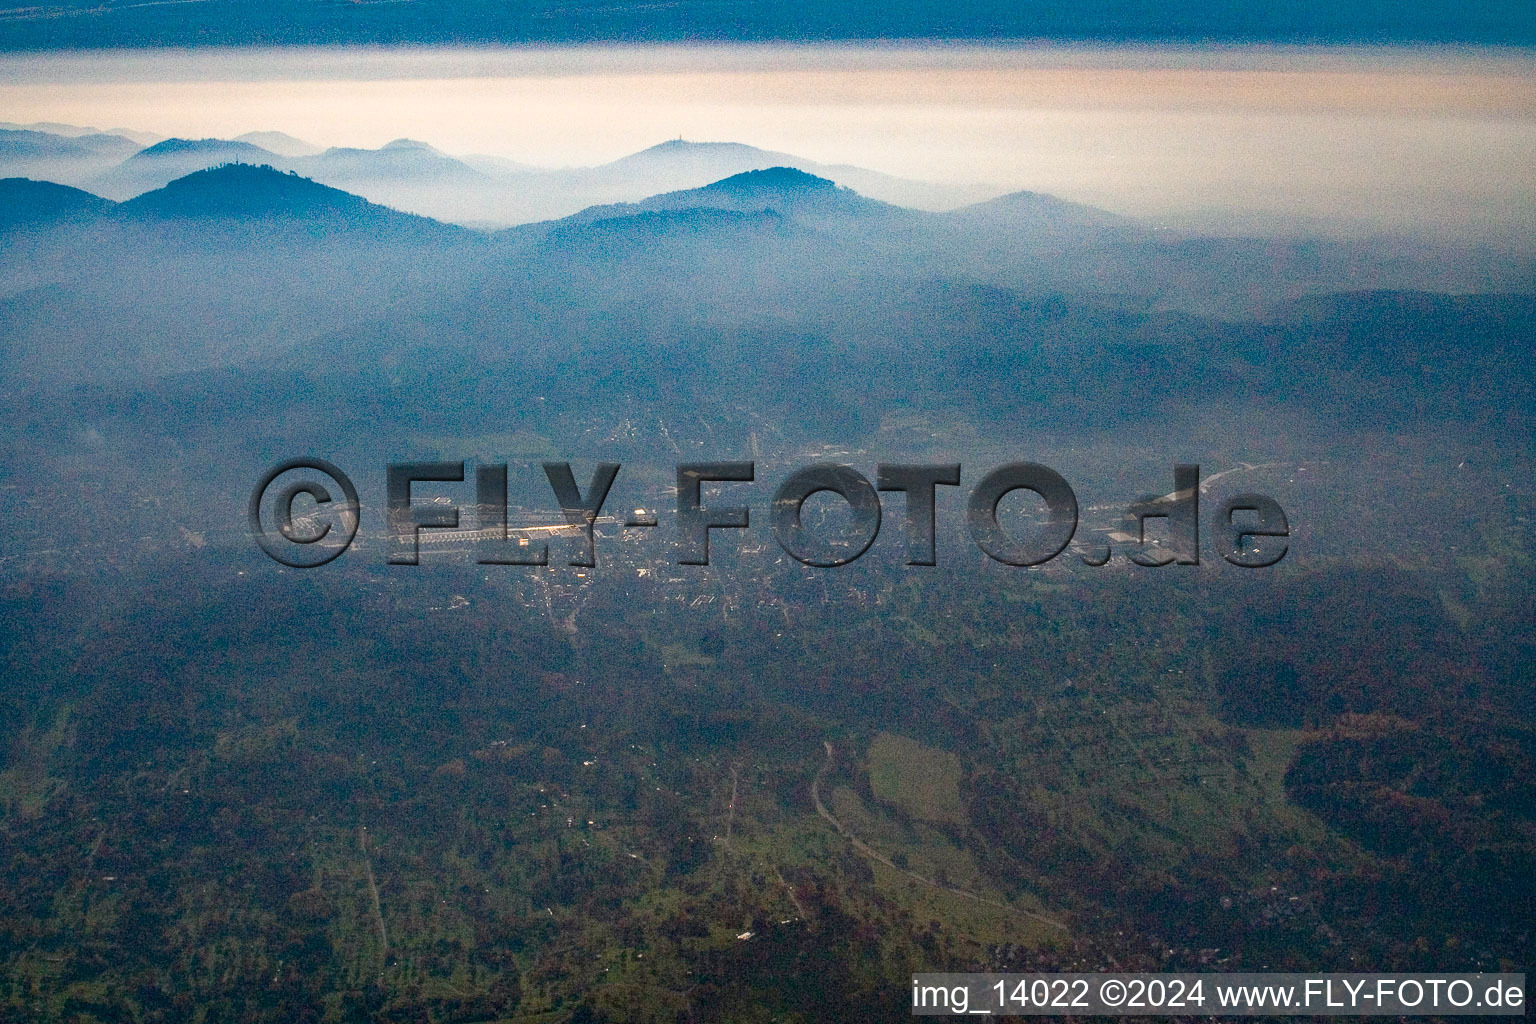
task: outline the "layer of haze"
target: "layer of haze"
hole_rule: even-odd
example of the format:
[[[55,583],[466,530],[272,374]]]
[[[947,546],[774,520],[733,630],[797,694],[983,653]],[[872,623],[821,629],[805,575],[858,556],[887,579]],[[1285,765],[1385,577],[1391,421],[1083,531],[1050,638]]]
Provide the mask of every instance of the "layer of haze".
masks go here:
[[[1536,217],[1536,55],[1530,51],[1465,49],[1089,48],[1013,46],[625,47],[490,49],[307,49],[58,54],[0,60],[0,116],[12,122],[49,121],[144,130],[184,137],[229,137],[252,130],[281,130],[321,145],[377,146],[401,136],[424,140],[448,152],[494,154],[532,165],[572,165],[604,162],[670,138],[742,142],[826,162],[855,164],[912,178],[1049,192],[1138,216],[1195,226],[1404,228],[1506,239],[1529,237]]]

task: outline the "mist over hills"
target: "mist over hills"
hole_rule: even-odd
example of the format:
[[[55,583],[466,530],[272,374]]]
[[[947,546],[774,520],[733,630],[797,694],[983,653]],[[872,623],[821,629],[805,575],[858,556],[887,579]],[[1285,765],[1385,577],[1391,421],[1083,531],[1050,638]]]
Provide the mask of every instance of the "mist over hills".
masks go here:
[[[899,205],[941,209],[992,196],[993,189],[913,181],[855,167],[830,166],[742,144],[669,141],[597,167],[560,169],[538,168],[497,157],[448,155],[419,140],[398,139],[377,149],[317,146],[280,132],[250,132],[233,139],[154,139],[146,146],[122,136],[101,136],[59,125],[47,130],[0,132],[0,173],[51,180],[87,188],[112,199],[127,199],[189,173],[230,162],[265,164],[289,170],[382,203],[440,219],[485,226],[535,222],[569,215],[593,205],[640,201],[657,194],[700,187],[735,174],[774,167],[790,167],[835,180],[844,186]]]
[[[292,169],[332,184],[354,179],[363,183],[383,179],[458,185],[463,188],[488,182],[486,176],[463,162],[448,156],[424,143],[408,139],[397,139],[376,150],[332,147],[314,155],[294,159]]]
[[[387,208],[296,174],[264,165],[230,162],[179,177],[161,187],[118,203],[79,188],[23,178],[0,179],[0,197],[6,202],[7,228],[40,227],[67,220],[77,222],[92,217],[104,222],[142,222],[152,220],[194,220],[209,223],[281,223],[321,233],[338,229],[375,232],[375,236],[413,228],[418,238],[465,235],[463,228]]]
[[[645,196],[695,187],[753,170],[790,168],[835,181],[839,185],[893,204],[926,209],[940,209],[988,198],[994,192],[982,186],[961,186],[915,181],[847,165],[826,165],[789,154],[738,143],[689,141],[675,138],[597,167],[577,171],[574,179],[586,188],[614,193],[614,198],[634,200],[639,189]]]
[[[33,131],[68,138],[99,135],[117,136],[128,139],[140,147],[151,145],[164,139],[163,135],[126,128],[101,129],[96,127],[75,125],[57,122],[43,122],[21,123],[0,121],[0,130],[14,130]]]
[[[1536,407],[1536,265],[1505,252],[1421,241],[1193,237],[1027,191],[944,212],[895,206],[802,167],[752,168],[511,228],[462,226],[395,209],[295,170],[298,160],[370,183],[436,181],[454,203],[546,173],[458,161],[416,143],[277,159],[265,145],[173,141],[133,165],[162,171],[232,152],[260,158],[193,170],[120,202],[52,181],[0,178],[0,859],[0,1009],[0,1019],[473,1021],[902,1020],[912,968],[999,970],[1494,970],[1531,959],[1536,780],[1530,532]],[[935,495],[935,566],[909,566],[901,496],[884,494],[885,526],[858,564],[821,571],[793,561],[770,531],[773,488],[814,462],[845,464],[874,479],[882,462],[963,464],[963,485]],[[268,468],[298,455],[332,460],[357,483],[363,520],[355,548],[313,572],[272,563],[250,537],[250,490]],[[1057,468],[1079,495],[1075,539],[1053,563],[1026,569],[989,560],[968,535],[965,492],[990,468],[1027,459]],[[1172,465],[1200,463],[1201,564],[1144,568],[1127,559],[1127,503],[1168,491]],[[750,510],[748,530],[716,530],[708,567],[677,562],[677,463],[750,459],[756,474],[703,497]],[[458,510],[462,529],[425,531],[419,566],[386,562],[386,465],[403,461],[463,463],[465,480],[415,488],[418,506]],[[595,537],[597,566],[572,565],[543,461],[623,463]],[[1227,563],[1223,502],[1244,492],[1272,495],[1289,517],[1284,562],[1251,571]],[[485,564],[465,532],[487,521],[477,467],[506,465],[507,529],[548,549],[548,565]],[[632,507],[659,511],[656,530],[612,522]],[[997,513],[1020,533],[1038,522],[1022,501]],[[808,528],[831,533],[840,521],[806,503]],[[560,196],[591,195],[574,171]]]
[[[1277,971],[1497,978],[1536,960],[1536,165],[1536,4],[1529,0],[987,0],[667,0],[54,0],[0,9],[0,93],[38,116],[155,123],[196,138],[48,123],[0,125],[0,1024],[884,1024],[911,1019],[917,972],[1135,973],[1159,1013],[1218,1015],[1225,1000],[1157,978]],[[734,142],[673,139],[609,160],[626,147],[706,124],[715,135],[1007,183],[924,182]],[[1029,486],[988,498],[981,481],[1020,462],[1052,467],[1072,491],[1070,516]],[[817,465],[876,488],[875,507],[824,491],[786,502],[796,472]],[[1071,521],[1055,557],[1023,566],[993,547],[1053,533]],[[843,566],[808,565],[784,516],[808,537],[862,556]],[[604,154],[596,167],[527,166],[515,148]],[[687,554],[694,496],[710,516],[705,564]],[[943,485],[886,490],[921,465]],[[1063,195],[1166,216],[1124,217]],[[500,154],[446,152],[403,133]]]
[[[827,180],[787,166],[743,172],[698,188],[658,194],[638,202],[592,206],[556,223],[567,224],[632,217],[642,214],[691,210],[712,210],[751,213],[774,211],[806,224],[844,223],[869,218],[913,216],[913,212],[867,198]]]
[[[110,169],[139,150],[139,144],[122,136],[92,133],[64,135],[38,130],[9,128],[0,130],[0,170],[9,175],[73,182]]]
[[[792,167],[745,172],[710,184],[507,230],[473,230],[409,214],[274,167],[233,164],[196,172],[120,204],[60,184],[0,180],[0,393],[27,406],[14,436],[34,440],[90,434],[81,409],[113,409],[119,432],[196,436],[217,447],[255,443],[281,449],[308,436],[302,411],[315,389],[331,395],[372,456],[421,432],[483,434],[481,422],[530,392],[539,402],[515,413],[520,428],[648,458],[657,435],[738,447],[753,438],[777,451],[815,444],[869,445],[893,429],[905,446],[935,443],[890,423],[961,421],[992,439],[1072,426],[1109,440],[1192,419],[1298,417],[1335,431],[1401,432],[1424,420],[1454,425],[1457,437],[1507,436],[1531,425],[1534,267],[1502,253],[1423,245],[1181,237],[1031,192],[941,214],[887,205]]]
[[[7,129],[0,132],[0,158],[7,162],[34,160],[64,161],[73,158],[85,160],[94,159],[126,158],[142,148],[136,143],[121,136],[105,134],[92,134],[62,135],[41,131]]]
[[[1346,244],[1169,238],[1093,209],[1026,192],[942,215],[890,206],[791,167],[745,172],[705,186],[499,232],[478,232],[396,211],[285,170],[234,163],[193,173],[119,205],[61,186],[17,180],[0,183],[10,211],[3,275],[6,378],[18,383],[162,375],[274,360],[321,371],[337,351],[350,363],[429,359],[445,351],[488,360],[557,357],[636,359],[636,381],[673,362],[671,337],[763,328],[839,336],[838,350],[922,363],[951,344],[943,332],[957,329],[1011,360],[1054,351],[1087,367],[1153,332],[1160,360],[1196,360],[1205,387],[1224,380],[1241,391],[1237,365],[1267,365],[1273,378],[1323,397],[1359,385],[1355,375],[1394,377],[1391,353],[1402,352],[1406,365],[1439,364],[1437,388],[1449,388],[1456,372],[1475,372],[1488,394],[1524,395],[1490,368],[1515,357],[1524,320],[1519,299],[1476,315],[1502,347],[1474,352],[1437,339],[1481,306],[1423,306],[1421,324],[1390,310],[1362,317],[1354,305],[1286,305],[1282,298],[1345,290],[1465,291],[1467,279],[1492,272],[1475,254],[1436,249],[1421,255]],[[1002,305],[1009,313],[983,313],[980,287],[1003,297],[1051,295],[1056,306]],[[1530,267],[1504,262],[1502,291],[1536,292]],[[970,299],[915,306],[904,296],[932,296],[943,281]],[[1330,367],[1335,379],[1320,391],[1307,384],[1308,368]],[[971,386],[990,391],[996,373],[988,355]],[[751,376],[712,354],[704,362],[743,381]],[[1315,345],[1326,336],[1341,339],[1324,359]],[[743,366],[755,361],[731,343]]]
[[[1023,229],[1043,235],[1092,227],[1113,228],[1129,228],[1137,225],[1133,219],[1115,214],[1084,204],[1067,201],[1050,195],[1026,190],[1012,193],[960,207],[950,213],[954,221],[988,225],[1005,224],[1014,229]]]
[[[197,171],[117,205],[114,212],[126,218],[211,219],[240,222],[284,222],[307,231],[330,232],[339,231],[366,232],[376,240],[407,233],[415,240],[463,234],[463,229],[375,204],[355,195],[317,183],[292,171],[280,172],[268,166],[232,163],[210,169]]]
[[[306,141],[279,131],[253,131],[236,136],[233,141],[248,143],[279,155],[293,157],[314,155],[321,152],[322,148]]]
[[[164,139],[122,157],[137,142],[57,125],[43,141],[14,138],[8,150],[0,131],[0,174],[56,181],[121,201],[197,170],[232,162],[263,164],[287,170],[393,208],[480,229],[540,223],[579,214],[594,207],[651,201],[656,196],[696,189],[748,171],[789,168],[836,183],[866,198],[911,210],[957,213],[954,225],[969,217],[984,232],[1010,223],[1037,236],[1061,230],[1079,236],[1084,229],[1129,230],[1147,226],[1109,212],[1027,191],[1000,196],[1001,189],[906,180],[856,167],[826,165],[749,145],[671,140],[600,166],[556,169],[533,167],[500,157],[450,155],[417,140],[398,139],[379,148],[322,147],[279,133],[247,133],[238,139]],[[1512,235],[1484,239],[1474,236],[1449,242],[1432,230],[1384,239],[1358,232],[1359,225],[1284,225],[1277,221],[1257,233],[1279,239],[1282,251],[1300,239],[1341,240],[1368,254],[1365,263],[1382,264],[1393,246],[1416,254],[1447,247],[1468,251],[1486,244],[1529,259],[1529,251]],[[1218,224],[1186,235],[1216,246],[1228,245]],[[1007,263],[1011,255],[999,250],[990,258]],[[1246,263],[1256,257],[1232,255]],[[274,149],[257,145],[266,138]]]
[[[119,205],[59,186],[6,182],[3,193],[25,199],[32,214],[6,237],[0,326],[10,373],[34,380],[119,379],[243,361],[287,348],[295,338],[334,326],[366,309],[385,309],[436,279],[449,290],[467,262],[477,259],[481,237],[464,229],[378,206],[350,194],[268,167],[234,164],[197,172]]]
[[[84,182],[87,187],[109,199],[124,200],[161,187],[176,179],[200,170],[229,163],[272,163],[275,154],[248,143],[214,139],[195,140],[172,138],[138,150],[117,166]]]
[[[102,134],[100,129],[93,127],[73,125],[59,122],[36,122],[24,123],[4,121],[0,121],[0,130],[25,130],[43,132],[63,137],[74,137],[83,135]]]

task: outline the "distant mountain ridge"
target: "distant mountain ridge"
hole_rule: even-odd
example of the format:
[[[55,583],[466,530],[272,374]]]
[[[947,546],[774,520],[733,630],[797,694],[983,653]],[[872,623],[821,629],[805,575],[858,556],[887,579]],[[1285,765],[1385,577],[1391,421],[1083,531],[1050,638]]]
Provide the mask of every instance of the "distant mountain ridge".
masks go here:
[[[0,179],[0,229],[104,217],[125,221],[161,220],[282,224],[314,230],[364,230],[394,234],[404,231],[437,237],[469,234],[465,229],[376,204],[363,198],[271,166],[233,163],[197,171],[129,200],[117,203],[78,188],[21,178]]]
[[[777,166],[770,168],[744,172],[693,190],[661,196],[646,203],[663,203],[671,199],[687,201],[722,199],[727,202],[752,207],[762,204],[791,208],[814,206],[823,211],[837,210],[852,213],[877,213],[896,209],[892,205],[867,198],[851,189],[837,185],[834,181],[791,167]]]
[[[247,143],[217,139],[192,139],[170,138],[133,154],[113,169],[85,182],[86,187],[109,198],[124,200],[161,187],[178,178],[216,165],[236,163],[273,165],[283,159],[267,150]]]
[[[0,176],[12,176],[55,181],[64,184],[80,184],[82,179],[108,170],[139,150],[141,146],[132,139],[113,134],[86,132],[67,135],[31,128],[0,128]]]
[[[667,210],[639,210],[626,215],[583,220],[579,216],[555,221],[541,241],[541,251],[558,258],[573,256],[603,260],[639,251],[657,255],[661,251],[652,247],[667,243],[680,243],[684,254],[690,244],[709,243],[719,245],[735,242],[745,244],[753,239],[786,238],[796,234],[796,224],[772,209],[749,211],[702,207],[691,207]]]
[[[563,220],[570,222],[588,222],[667,211],[702,210],[720,210],[748,213],[772,211],[782,215],[812,218],[876,216],[897,212],[900,208],[864,197],[829,180],[790,167],[776,167],[740,173],[698,188],[664,193],[633,203],[610,204],[591,207]]]
[[[186,154],[194,154],[200,156],[213,155],[220,156],[231,153],[252,156],[268,156],[270,152],[249,143],[214,138],[194,139],[171,138],[142,149],[136,156],[146,160]]]
[[[122,203],[119,208],[124,214],[169,217],[245,217],[304,216],[337,212],[351,213],[363,210],[370,205],[360,198],[265,165],[229,164],[195,172],[173,181],[161,188]]]
[[[333,147],[313,155],[289,160],[288,167],[313,178],[335,184],[343,184],[349,181],[376,182],[430,182],[459,181],[465,183],[489,183],[489,179],[479,171],[425,143],[409,139],[397,139],[377,149]]]
[[[55,122],[34,122],[28,123],[0,122],[0,129],[17,130],[29,130],[61,137],[71,138],[94,135],[106,135],[126,138],[141,147],[151,145],[164,139],[163,135],[126,128],[112,128],[106,129]]]
[[[122,136],[106,134],[87,134],[68,136],[26,129],[0,129],[0,156],[7,160],[17,158],[51,158],[116,156],[124,159],[141,149],[138,144]]]
[[[161,138],[146,146],[123,136],[97,136],[60,124],[58,133],[23,127],[15,131],[35,131],[34,143],[52,154],[42,163],[17,148],[9,155],[0,136],[0,174],[59,181],[121,201],[158,188],[181,176],[227,162],[266,164],[359,194],[375,202],[448,221],[490,227],[558,219],[597,205],[639,202],[661,194],[699,188],[742,173],[776,167],[790,168],[833,181],[872,199],[918,209],[949,209],[993,195],[996,190],[909,180],[858,167],[829,165],[741,143],[670,140],[598,166],[557,169],[535,167],[492,156],[455,157],[419,140],[397,139],[376,149],[357,147],[322,148],[279,131],[248,132],[231,139]],[[107,138],[116,140],[109,150],[102,145]]]
[[[593,205],[567,217],[501,230],[488,225],[470,229],[399,210],[349,189],[338,189],[263,160],[194,171],[117,208],[77,191],[40,192],[32,183],[11,183],[19,201],[6,228],[105,217],[121,222],[178,221],[195,233],[199,222],[226,238],[243,223],[290,238],[350,235],[367,245],[370,230],[380,239],[433,244],[451,237],[463,239],[466,260],[538,252],[541,265],[601,280],[615,258],[629,259],[655,244],[657,258],[648,264],[658,274],[751,274],[760,283],[755,301],[794,301],[784,283],[836,263],[853,276],[987,281],[1034,292],[1088,295],[1096,301],[1133,309],[1239,310],[1260,317],[1276,280],[1285,284],[1270,296],[1382,286],[1427,290],[1525,290],[1526,264],[1471,252],[1426,251],[1405,263],[1400,250],[1367,244],[1179,236],[1048,195],[1022,192],[941,214],[912,210],[873,200],[823,177],[786,167],[747,171],[695,188],[662,193],[631,203]],[[168,140],[160,154],[223,152],[217,140]],[[436,159],[432,149],[403,141],[387,151]]]
[[[985,223],[995,226],[1004,223],[1044,230],[1077,229],[1086,227],[1127,228],[1138,224],[1132,219],[1091,206],[1062,199],[1048,194],[1030,191],[1018,191],[950,211],[945,215],[953,221]]]
[[[832,329],[849,309],[879,309],[893,330],[918,321],[937,325],[924,342],[943,352],[957,330],[975,336],[978,380],[1003,380],[1040,354],[1044,332],[1089,340],[1102,322],[1205,311],[1241,317],[1257,298],[1363,286],[1453,290],[1464,280],[1504,280],[1506,290],[1530,290],[1517,265],[1496,279],[1482,263],[1456,268],[1453,253],[1399,270],[1375,249],[1244,239],[1190,242],[1119,222],[1101,211],[1026,192],[947,214],[895,208],[793,167],[757,170],[631,203],[592,207],[572,217],[495,232],[476,231],[398,211],[277,167],[235,163],[197,171],[120,204],[62,185],[22,180],[0,181],[9,261],[0,261],[0,334],[25,366],[19,376],[62,374],[87,357],[105,377],[136,371],[140,359],[156,373],[289,351],[302,338],[345,338],[344,350],[376,363],[394,352],[452,344],[489,359],[518,346],[540,349],[565,330],[599,347],[620,327],[665,309],[675,327],[750,317],[769,326],[801,318],[808,338]],[[1328,300],[1314,317],[1326,330],[1300,322],[1300,306],[1278,325],[1245,329],[1229,350],[1245,364],[1288,367],[1299,377],[1320,361],[1333,368],[1335,383],[1365,374],[1398,380],[1406,362],[1474,372],[1487,388],[1489,359],[1521,362],[1527,354],[1501,340],[1520,312],[1375,292],[1369,299]],[[1355,322],[1401,325],[1372,352],[1354,340]],[[1092,315],[1070,331],[1052,318],[1066,296]],[[1491,338],[1484,351],[1463,353],[1462,336],[1473,322]],[[1444,323],[1455,331],[1441,336],[1414,326],[1419,318]],[[394,305],[401,288],[417,297],[418,313]],[[135,324],[132,347],[112,341],[124,324]],[[1062,348],[1048,356],[1065,364],[1086,355]],[[506,331],[509,309],[535,311]],[[755,344],[749,333],[727,341],[747,353]],[[373,343],[376,331],[395,338],[382,348]]]
[[[25,214],[18,220],[41,219],[63,213],[108,213],[129,218],[253,220],[288,219],[398,220],[461,230],[433,219],[398,211],[289,170],[262,163],[228,162],[182,175],[167,184],[124,201],[114,201],[74,187],[22,178],[0,180],[0,196]],[[868,198],[827,180],[790,168],[774,168],[735,175],[696,189],[661,194],[637,203],[596,206],[542,226],[563,228],[636,218],[655,225],[686,222],[676,215],[695,213],[706,214],[773,215],[763,224],[778,224],[791,217],[866,216],[908,212]],[[205,144],[213,140],[170,140],[160,146],[160,154],[223,152],[222,147]],[[744,223],[731,217],[697,217],[701,223]]]
[[[571,174],[593,179],[610,179],[617,185],[627,181],[651,194],[693,188],[745,172],[780,167],[790,168],[827,179],[869,197],[898,205],[924,209],[951,208],[996,194],[994,190],[973,186],[946,185],[903,178],[851,165],[828,165],[791,154],[734,142],[698,142],[675,138],[596,167],[573,170]]]
[[[67,220],[76,220],[108,214],[116,204],[87,192],[69,186],[23,178],[0,179],[0,231],[25,226],[45,225]]]
[[[280,131],[253,131],[236,136],[232,141],[247,143],[264,149],[279,155],[289,157],[308,156],[320,153],[323,148]]]
[[[236,220],[241,221],[283,221],[312,228],[335,227],[381,231],[415,230],[430,234],[462,233],[464,229],[375,204],[364,198],[267,165],[229,164],[192,173],[151,192],[117,205],[117,214],[135,218]]]

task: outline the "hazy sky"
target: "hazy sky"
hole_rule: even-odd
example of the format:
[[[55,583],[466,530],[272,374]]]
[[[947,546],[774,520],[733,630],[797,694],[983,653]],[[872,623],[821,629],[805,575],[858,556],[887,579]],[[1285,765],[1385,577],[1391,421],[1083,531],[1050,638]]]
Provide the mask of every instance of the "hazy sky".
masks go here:
[[[910,177],[1042,190],[1144,216],[1188,218],[1204,210],[1226,215],[1349,218],[1385,227],[1412,222],[1528,231],[1536,208],[1536,51],[1510,49],[1116,48],[882,45],[441,49],[332,49],[151,51],[0,57],[0,119],[22,122],[49,120],[204,138],[277,128],[317,143],[374,146],[402,136],[421,139],[450,152],[496,154],[535,164],[568,165],[606,161],[668,138],[744,142],[828,162],[852,163]]]

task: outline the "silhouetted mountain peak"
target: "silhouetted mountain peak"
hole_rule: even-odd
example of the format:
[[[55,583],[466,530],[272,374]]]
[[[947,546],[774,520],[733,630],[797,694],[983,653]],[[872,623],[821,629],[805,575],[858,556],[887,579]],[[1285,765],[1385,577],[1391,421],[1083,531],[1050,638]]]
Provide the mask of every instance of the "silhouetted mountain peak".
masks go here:
[[[1070,201],[1049,194],[1022,190],[953,210],[945,216],[955,223],[1047,232],[1077,231],[1135,227],[1133,220],[1096,207]]]
[[[429,231],[458,232],[457,228],[374,204],[358,196],[270,166],[228,164],[192,173],[120,205],[119,210],[134,217],[302,222],[308,225],[383,228],[410,226]]]
[[[865,197],[828,179],[792,167],[779,166],[739,173],[700,188],[661,195],[639,204],[646,208],[715,207],[745,211],[758,210],[774,210],[789,216],[810,218],[879,216],[903,211],[898,207]]]
[[[714,173],[719,177],[768,165],[798,162],[794,157],[735,142],[697,142],[674,138],[603,165],[609,171],[629,173],[655,173],[663,169],[684,169],[697,173]]]
[[[679,153],[708,152],[712,153],[733,152],[763,152],[755,147],[743,143],[729,142],[704,142],[690,141],[679,138],[665,141],[640,151],[632,156],[657,155],[673,155]]]
[[[610,204],[590,207],[565,220],[572,223],[588,223],[647,214],[696,210],[730,211],[738,213],[772,212],[784,216],[811,221],[826,218],[844,218],[898,212],[900,208],[866,198],[827,179],[788,167],[775,167],[736,174],[702,187],[660,194],[636,203]]]
[[[86,184],[95,192],[110,198],[124,200],[159,188],[176,178],[225,163],[278,164],[282,158],[265,149],[243,142],[220,139],[196,139],[170,138],[138,151],[115,167],[87,180]]]
[[[889,212],[898,208],[862,196],[827,179],[790,167],[781,166],[736,174],[700,188],[658,195],[639,204],[642,208],[657,209],[696,207],[713,207],[742,210],[771,209],[787,214],[836,215],[859,215]]]
[[[833,181],[791,167],[779,166],[766,169],[749,171],[732,176],[704,187],[700,192],[716,192],[742,196],[795,195],[802,196],[836,194],[840,189]]]
[[[14,159],[41,158],[122,157],[139,149],[137,144],[123,137],[105,134],[66,136],[28,129],[0,129],[0,155]]]
[[[170,138],[142,150],[132,159],[140,159],[175,156],[202,156],[211,154],[228,155],[232,159],[236,156],[250,160],[263,160],[272,158],[274,154],[250,143],[218,139],[205,139],[195,140]]]
[[[16,226],[49,223],[96,215],[110,210],[115,204],[91,193],[64,185],[24,178],[0,178],[0,229],[8,229]]]
[[[627,255],[638,247],[644,251],[658,252],[647,248],[662,243],[687,245],[706,242],[740,244],[754,238],[787,237],[794,233],[794,226],[773,210],[763,210],[747,212],[714,208],[688,208],[682,209],[648,210],[627,215],[583,221],[575,219],[557,222],[543,241],[547,249],[570,252],[588,249],[605,257]]]
[[[439,150],[427,143],[407,138],[399,138],[385,144],[380,150],[387,151],[412,150],[425,152],[437,155],[441,155]]]
[[[352,182],[376,179],[423,181],[434,180],[445,182],[478,182],[483,176],[469,165],[446,155],[426,143],[403,138],[392,141],[377,149],[333,147],[316,156],[292,161],[293,167],[320,180],[330,180],[350,186]]]

